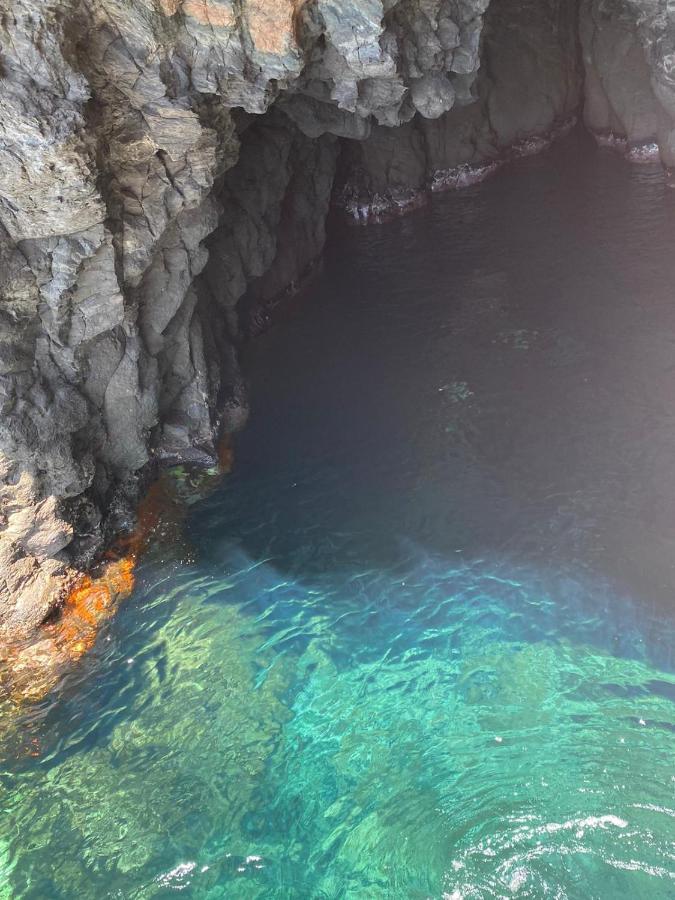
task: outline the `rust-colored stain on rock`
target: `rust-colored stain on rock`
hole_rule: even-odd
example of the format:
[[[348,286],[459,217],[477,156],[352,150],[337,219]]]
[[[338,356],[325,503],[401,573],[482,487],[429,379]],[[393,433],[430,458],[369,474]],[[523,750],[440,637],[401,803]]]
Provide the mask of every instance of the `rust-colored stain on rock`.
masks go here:
[[[233,28],[236,23],[236,18],[230,2],[224,3],[214,0],[183,0],[182,10],[185,15],[194,19],[200,23],[215,28]],[[164,0],[164,2],[171,3],[171,0]]]
[[[260,52],[283,55],[294,47],[294,30],[293,23],[297,4],[289,0],[252,0],[247,4],[249,33],[256,49]]]

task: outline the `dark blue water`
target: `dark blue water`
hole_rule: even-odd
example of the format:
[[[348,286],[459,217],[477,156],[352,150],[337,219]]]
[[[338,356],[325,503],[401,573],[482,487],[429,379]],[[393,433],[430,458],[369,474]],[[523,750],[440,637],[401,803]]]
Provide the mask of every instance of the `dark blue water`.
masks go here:
[[[540,157],[521,161],[483,185],[437,198],[429,208],[383,226],[334,231],[323,270],[298,303],[244,353],[253,401],[252,422],[237,440],[235,472],[191,507],[181,543],[157,545],[140,567],[138,588],[69,686],[22,727],[37,757],[8,756],[0,773],[3,815],[0,831],[0,898],[165,898],[178,893],[195,898],[557,898],[660,900],[675,897],[675,677],[673,672],[675,529],[675,204],[658,167],[630,167],[573,135]]]

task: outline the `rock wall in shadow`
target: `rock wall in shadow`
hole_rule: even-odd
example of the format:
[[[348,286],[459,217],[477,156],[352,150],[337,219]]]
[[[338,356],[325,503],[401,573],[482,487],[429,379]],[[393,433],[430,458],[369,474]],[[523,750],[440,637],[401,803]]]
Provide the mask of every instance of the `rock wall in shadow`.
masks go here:
[[[675,12],[668,4],[646,0],[581,0],[580,26],[585,74],[585,97],[584,118],[588,128],[596,135],[600,143],[618,148],[635,161],[660,157],[667,168],[675,166]]]
[[[563,0],[492,0],[485,16],[481,54],[482,65],[477,79],[457,90],[454,107],[442,116],[425,118],[419,115],[396,130],[376,126],[368,139],[350,143],[345,154],[341,203],[356,219],[376,217],[420,203],[425,192],[471,183],[484,177],[508,156],[537,151],[576,116],[581,102],[581,83],[577,26],[577,3]]]

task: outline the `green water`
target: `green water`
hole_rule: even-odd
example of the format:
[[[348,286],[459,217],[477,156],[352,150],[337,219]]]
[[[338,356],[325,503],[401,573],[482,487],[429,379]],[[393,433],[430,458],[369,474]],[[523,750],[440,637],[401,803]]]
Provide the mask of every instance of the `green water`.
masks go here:
[[[365,898],[660,900],[675,898],[675,683],[673,659],[675,514],[675,259],[665,245],[675,223],[675,204],[656,169],[631,169],[573,137],[548,156],[520,163],[494,180],[386,227],[336,234],[324,274],[315,281],[298,316],[281,322],[246,353],[254,406],[252,422],[236,443],[236,470],[214,493],[191,506],[180,545],[159,540],[140,567],[137,590],[60,692],[4,733],[1,746],[0,898]]]

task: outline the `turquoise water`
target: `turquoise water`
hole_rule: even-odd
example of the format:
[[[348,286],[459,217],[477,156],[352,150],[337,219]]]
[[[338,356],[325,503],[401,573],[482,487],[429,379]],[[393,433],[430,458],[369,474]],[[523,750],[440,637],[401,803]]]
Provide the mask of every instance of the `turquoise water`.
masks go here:
[[[299,305],[246,350],[254,408],[250,425],[237,441],[235,471],[210,495],[191,504],[180,542],[158,541],[140,566],[137,590],[60,693],[5,732],[1,746],[0,898],[402,898],[675,899],[675,670],[673,654],[675,566],[675,273],[675,202],[656,168],[630,168],[573,136],[547,155],[515,164],[496,178],[384,227],[335,232],[325,265]]]

